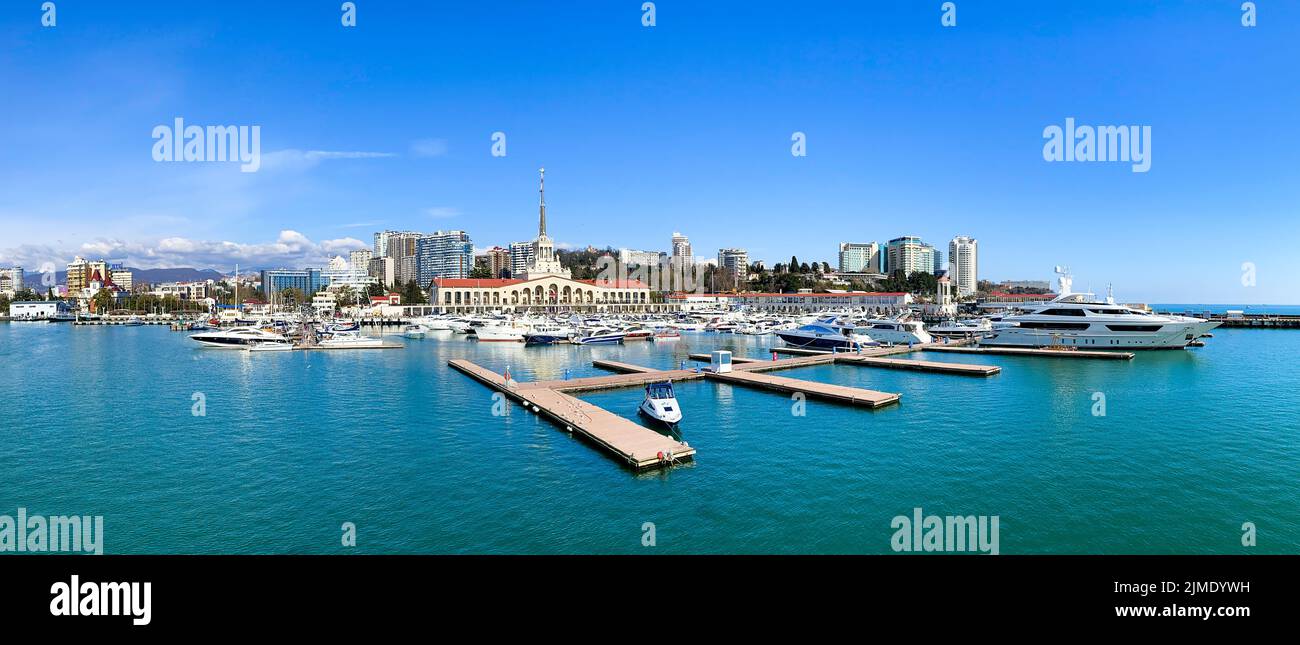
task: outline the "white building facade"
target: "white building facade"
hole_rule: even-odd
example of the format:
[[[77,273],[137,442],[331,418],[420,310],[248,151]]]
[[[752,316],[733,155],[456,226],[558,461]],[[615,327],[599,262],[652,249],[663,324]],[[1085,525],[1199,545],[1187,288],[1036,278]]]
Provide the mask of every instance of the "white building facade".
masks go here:
[[[23,290],[24,286],[24,269],[20,267],[14,267],[7,269],[0,269],[0,294],[12,297],[17,292]]]
[[[854,243],[844,242],[839,245],[838,271],[845,273],[879,273],[881,261],[881,247],[877,242],[861,243]]]

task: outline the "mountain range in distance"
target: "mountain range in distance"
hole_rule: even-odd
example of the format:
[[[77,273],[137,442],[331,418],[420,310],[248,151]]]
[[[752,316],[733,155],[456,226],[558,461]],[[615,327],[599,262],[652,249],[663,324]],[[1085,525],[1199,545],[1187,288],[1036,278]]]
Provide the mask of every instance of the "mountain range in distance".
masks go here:
[[[188,267],[172,268],[144,269],[127,267],[124,269],[131,272],[133,282],[140,283],[192,282],[197,281],[215,280],[219,281],[228,278],[225,274],[212,269],[197,269]],[[45,274],[38,272],[24,272],[24,286],[35,289],[37,285],[45,284],[44,278]],[[66,284],[67,271],[56,271],[53,284]],[[246,277],[249,271],[240,271]]]

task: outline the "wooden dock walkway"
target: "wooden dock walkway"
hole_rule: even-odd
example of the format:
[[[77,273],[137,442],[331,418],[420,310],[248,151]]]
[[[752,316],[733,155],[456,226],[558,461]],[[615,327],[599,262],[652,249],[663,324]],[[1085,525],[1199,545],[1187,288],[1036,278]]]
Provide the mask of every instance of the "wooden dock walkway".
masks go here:
[[[592,362],[595,367],[612,371],[635,374],[657,372],[662,371],[653,368],[626,363],[615,361],[597,359]]]
[[[705,354],[697,353],[695,354],[690,354],[688,358],[695,361],[710,362],[712,358],[711,354]],[[761,362],[762,359],[749,358],[734,356],[733,354],[732,361],[733,364],[741,364],[746,363]]]
[[[863,366],[914,370],[982,377],[992,376],[1001,372],[1001,366],[976,364],[952,363],[907,359],[901,359],[844,354],[836,357],[836,363],[854,364]]]
[[[728,373],[707,373],[710,379],[730,384],[753,387],[790,394],[802,392],[806,397],[868,407],[873,409],[900,402],[901,394],[883,392],[783,377],[767,374],[754,373],[750,370],[735,370]]]
[[[958,363],[950,363],[920,360],[886,358],[885,356],[901,353],[895,348],[866,349],[861,353],[843,352],[837,353],[813,352],[793,358],[765,361],[758,359],[733,357],[734,369],[738,371],[760,372],[831,363],[898,369],[906,369],[951,374],[985,377],[1000,373],[1001,366]],[[708,354],[692,354],[689,358],[702,361],[711,360]]]
[[[741,371],[755,373],[820,365],[833,363],[835,359],[833,355],[827,354],[814,356],[800,356],[772,361],[758,361],[740,364],[734,364],[733,358],[733,371]]]
[[[958,347],[938,345],[924,347],[924,351],[934,351],[977,354],[1027,356],[1035,356],[1059,358],[1117,360],[1129,360],[1134,358],[1134,352],[1129,352],[1086,350],[1063,350],[1036,348],[988,347]]]
[[[559,381],[507,384],[503,376],[464,359],[449,360],[449,366],[492,388],[570,431],[574,432],[600,446],[635,470],[664,467],[685,460],[692,460],[696,451],[686,443],[675,440],[594,405],[548,387],[542,387],[540,383],[571,383],[575,381]],[[645,376],[645,374],[632,374],[624,376]]]
[[[623,372],[615,375],[585,377],[563,380],[525,382],[518,385],[521,389],[543,388],[566,392],[580,392],[643,386],[649,383],[666,380],[682,381],[703,378],[703,372],[694,370],[656,370],[633,365],[617,363],[612,361],[594,361],[597,367]],[[619,365],[622,369],[613,366]]]

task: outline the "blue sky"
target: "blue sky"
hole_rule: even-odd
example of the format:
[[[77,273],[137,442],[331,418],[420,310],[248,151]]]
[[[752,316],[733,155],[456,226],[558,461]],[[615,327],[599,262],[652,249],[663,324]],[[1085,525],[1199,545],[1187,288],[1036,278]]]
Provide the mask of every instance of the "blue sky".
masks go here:
[[[725,246],[746,247],[754,259],[835,261],[836,243],[918,235],[942,247],[958,233],[980,239],[982,279],[1048,279],[1054,264],[1072,265],[1078,287],[1114,285],[1120,299],[1162,302],[1300,303],[1289,283],[1300,232],[1299,3],[1258,0],[1258,27],[1242,28],[1238,1],[957,2],[957,27],[940,26],[940,1],[786,2],[659,1],[653,29],[641,25],[641,2],[409,2],[357,0],[357,27],[341,27],[339,2],[107,2],[60,0],[55,28],[41,28],[39,2],[3,2],[0,27],[0,263],[66,263],[74,253],[124,259],[131,266],[306,265],[369,240],[376,229],[466,229],[480,248],[533,238],[536,224],[536,168],[547,166],[549,233],[562,244],[666,249],[674,229],[689,235],[699,256]],[[198,125],[261,125],[263,168],[242,174],[234,163],[157,163],[151,158],[153,128],[179,117]],[[1085,124],[1152,126],[1152,166],[1135,174],[1126,163],[1046,163],[1042,130],[1068,117]],[[807,157],[790,155],[792,132],[807,134]],[[491,134],[507,135],[507,157],[490,156]],[[1241,286],[1244,262],[1255,263],[1257,286]]]

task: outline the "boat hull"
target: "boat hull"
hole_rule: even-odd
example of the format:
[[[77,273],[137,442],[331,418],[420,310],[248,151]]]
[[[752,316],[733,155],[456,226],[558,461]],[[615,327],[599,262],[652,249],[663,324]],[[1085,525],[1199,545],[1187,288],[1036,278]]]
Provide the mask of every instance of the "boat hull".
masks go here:
[[[777,336],[788,345],[799,348],[831,350],[836,349],[856,349],[863,344],[848,338],[824,336],[816,337],[811,337],[789,332],[777,332]]]
[[[545,345],[558,344],[568,342],[568,336],[564,336],[547,334],[528,334],[524,340],[526,345]]]
[[[1024,347],[1033,348],[1065,346],[1100,350],[1183,349],[1212,329],[1218,326],[1219,322],[1199,321],[1182,321],[1163,325],[1159,331],[1138,333],[1122,333],[1110,331],[1103,333],[1084,330],[1074,331],[1013,327],[999,328],[979,340],[979,344],[994,347]]]
[[[589,345],[620,344],[624,341],[622,336],[617,337],[600,337],[582,338],[574,339],[572,342],[576,344]]]
[[[289,345],[288,341],[271,341],[256,339],[232,339],[220,338],[202,339],[191,337],[202,346],[206,347],[222,349],[245,349],[253,345],[259,345],[265,343],[272,343]]]

